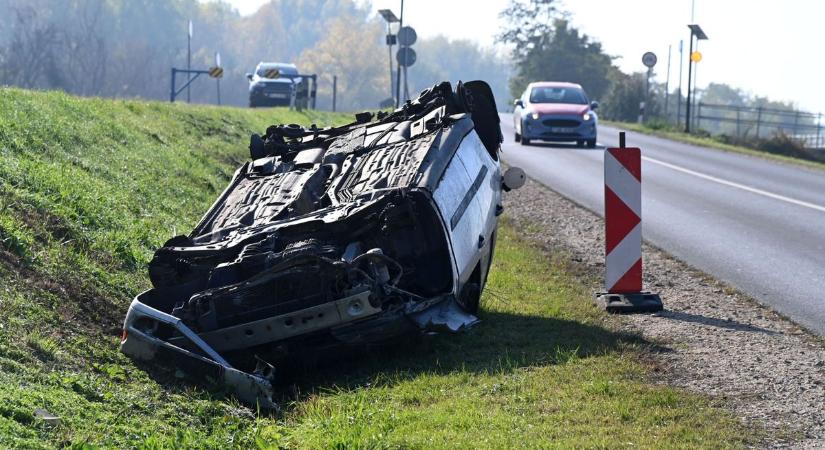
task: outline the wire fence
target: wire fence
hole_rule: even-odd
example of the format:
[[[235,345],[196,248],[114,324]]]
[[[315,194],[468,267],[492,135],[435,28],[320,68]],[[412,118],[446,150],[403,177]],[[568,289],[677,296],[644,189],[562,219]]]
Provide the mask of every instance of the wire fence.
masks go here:
[[[695,109],[695,114],[692,120],[695,128],[704,130],[715,135],[723,134],[741,139],[754,138],[766,138],[778,133],[783,133],[803,144],[808,149],[825,150],[825,126],[823,126],[821,113],[813,113],[797,110],[788,110],[760,107],[721,105],[697,102]]]

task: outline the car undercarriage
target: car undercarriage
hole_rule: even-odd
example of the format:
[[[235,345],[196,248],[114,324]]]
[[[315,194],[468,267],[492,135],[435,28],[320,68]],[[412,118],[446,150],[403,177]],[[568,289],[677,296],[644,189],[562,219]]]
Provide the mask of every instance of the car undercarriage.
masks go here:
[[[330,128],[279,125],[269,127],[263,136],[251,136],[249,161],[239,168],[224,191],[189,235],[174,237],[158,249],[148,267],[153,288],[135,297],[126,316],[121,350],[137,360],[168,360],[186,373],[204,375],[229,387],[239,399],[266,408],[276,408],[271,385],[281,356],[311,348],[379,342],[412,333],[462,330],[476,323],[479,300],[493,255],[497,217],[501,212],[501,191],[523,183],[523,172],[502,179],[498,157],[501,135],[494,99],[487,83],[476,81],[452,87],[447,81],[424,91],[419,98],[390,113],[360,113],[352,124]]]

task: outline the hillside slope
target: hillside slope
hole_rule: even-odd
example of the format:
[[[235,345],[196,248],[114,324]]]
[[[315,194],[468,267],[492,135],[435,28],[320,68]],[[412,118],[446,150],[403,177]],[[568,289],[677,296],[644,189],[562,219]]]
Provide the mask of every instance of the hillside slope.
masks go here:
[[[207,390],[178,379],[174,370],[136,365],[117,351],[121,320],[132,297],[149,286],[145,267],[153,251],[169,237],[189,231],[225,185],[236,166],[246,159],[248,134],[280,122],[329,124],[349,120],[345,116],[319,113],[300,114],[283,110],[254,111],[226,108],[75,98],[62,94],[0,89],[0,447],[47,448],[90,445],[105,447],[179,448],[376,446],[381,447],[486,447],[543,446],[550,439],[564,447],[742,445],[742,428],[731,416],[710,406],[709,400],[648,382],[647,368],[637,361],[648,343],[616,331],[615,322],[594,309],[562,261],[547,261],[504,227],[483,307],[480,326],[461,336],[442,336],[423,343],[418,350],[372,355],[313,372],[283,394],[284,411],[277,415],[260,415],[216,390]],[[53,426],[34,415],[38,407],[60,416],[60,423]]]

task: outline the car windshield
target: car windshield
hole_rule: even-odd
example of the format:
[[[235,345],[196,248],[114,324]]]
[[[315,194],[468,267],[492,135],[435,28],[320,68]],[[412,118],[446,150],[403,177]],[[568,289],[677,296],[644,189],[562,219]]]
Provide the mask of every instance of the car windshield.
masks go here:
[[[297,69],[291,66],[275,64],[259,65],[256,73],[260,77],[264,77],[267,70],[273,69],[277,69],[283,75],[297,75],[298,73]]]
[[[587,104],[587,99],[583,91],[579,88],[561,87],[535,87],[531,90],[530,99],[530,103],[549,103],[572,104]]]

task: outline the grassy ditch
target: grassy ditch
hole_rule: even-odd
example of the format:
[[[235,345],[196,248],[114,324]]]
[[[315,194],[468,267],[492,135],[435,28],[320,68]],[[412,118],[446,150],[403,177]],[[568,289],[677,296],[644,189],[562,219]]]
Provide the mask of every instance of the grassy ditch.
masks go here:
[[[465,334],[428,338],[306,370],[282,395],[283,410],[277,414],[258,414],[219,391],[196,387],[178,378],[174,370],[135,365],[117,351],[120,322],[132,296],[149,285],[144,269],[154,249],[170,236],[189,230],[218,194],[237,165],[246,158],[247,134],[277,122],[329,124],[348,120],[345,116],[318,113],[302,114],[282,110],[254,111],[145,102],[80,99],[61,94],[0,89],[0,448],[274,448],[375,447],[402,448],[610,447],[742,446],[743,436],[739,423],[704,398],[648,382],[647,368],[638,361],[650,344],[616,330],[615,323],[590,305],[589,295],[560,261],[547,261],[508,226],[501,228],[495,264],[483,301],[482,324]],[[33,414],[40,407],[60,417],[59,425],[49,424]]]
[[[643,124],[625,122],[603,121],[608,126],[669,139],[693,145],[762,158],[819,170],[825,170],[825,162],[813,160],[814,158],[806,159],[773,152],[746,147],[723,142],[716,138],[685,133],[665,126],[654,125],[653,127]]]

